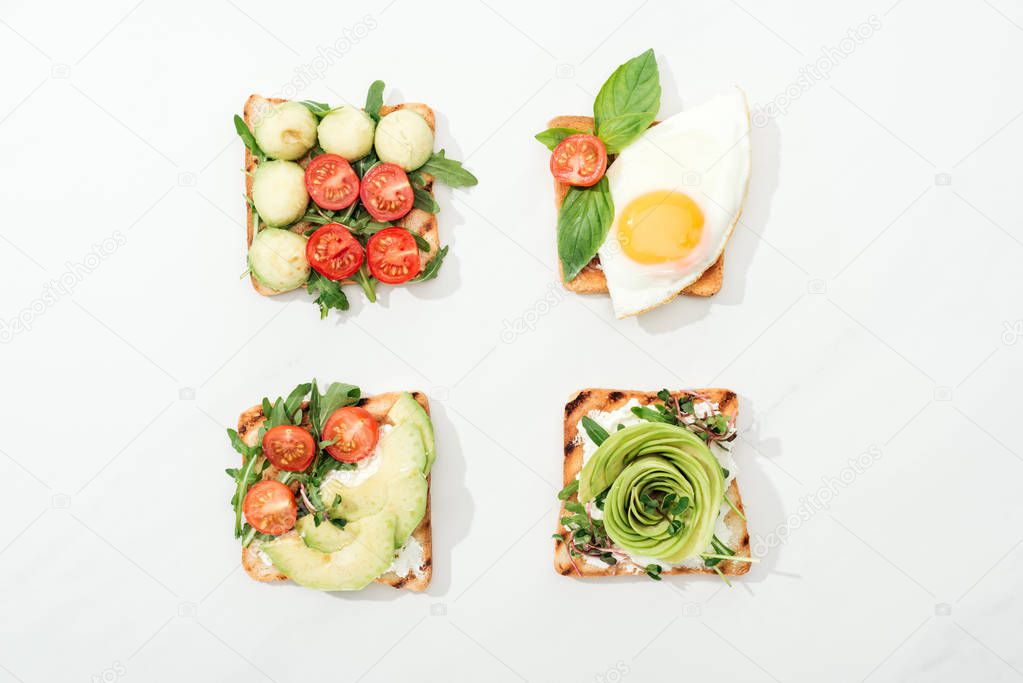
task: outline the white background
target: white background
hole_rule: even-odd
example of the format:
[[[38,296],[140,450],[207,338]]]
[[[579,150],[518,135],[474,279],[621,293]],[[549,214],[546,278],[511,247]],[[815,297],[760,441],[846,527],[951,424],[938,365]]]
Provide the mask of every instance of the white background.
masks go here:
[[[1020,587],[1023,451],[1015,387],[1023,378],[1019,148],[1023,141],[1023,10],[1014,2],[716,3],[489,3],[367,3],[194,2],[30,3],[0,4],[0,153],[2,298],[0,496],[0,681],[464,680],[637,681],[668,677],[710,680],[1017,680],[1022,676]],[[386,101],[425,100],[438,111],[438,143],[481,178],[471,191],[439,189],[441,235],[452,251],[436,282],[386,291],[377,307],[357,302],[349,315],[322,322],[304,293],[262,299],[245,280],[241,148],[230,121],[250,93],[279,94],[300,69],[319,69],[299,96],[332,103],[361,102],[372,79],[387,81]],[[605,297],[580,298],[556,286],[552,195],[545,150],[531,138],[553,114],[588,112],[595,92],[617,64],[652,45],[659,60],[667,116],[738,83],[756,106],[777,105],[768,123],[753,130],[754,174],[746,213],[728,248],[724,289],[710,300],[682,299],[637,319],[615,321]],[[224,468],[237,462],[223,431],[261,395],[275,396],[312,377],[357,383],[368,393],[412,387],[430,395],[440,450],[433,481],[435,575],[425,596],[376,586],[357,595],[336,595],[252,582],[240,569]],[[585,386],[639,388],[725,386],[740,393],[739,478],[756,542],[785,539],[730,590],[714,577],[577,582],[553,573],[551,534],[561,473],[561,414],[567,396]],[[125,242],[97,264],[89,255],[107,237]],[[46,282],[63,277],[73,286],[41,302]],[[844,40],[873,15],[878,26],[859,42]],[[325,66],[320,51],[340,40],[344,51]],[[800,76],[823,58],[829,77]],[[19,315],[32,329],[10,331]]]

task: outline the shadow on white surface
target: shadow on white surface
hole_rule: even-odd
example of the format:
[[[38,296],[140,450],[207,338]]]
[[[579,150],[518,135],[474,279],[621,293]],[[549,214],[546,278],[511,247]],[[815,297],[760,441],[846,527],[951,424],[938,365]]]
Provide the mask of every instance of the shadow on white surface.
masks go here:
[[[670,303],[638,316],[638,325],[647,332],[657,335],[672,332],[707,317],[714,305],[735,306],[742,304],[749,286],[748,275],[755,255],[761,247],[762,237],[770,216],[772,198],[778,185],[780,158],[780,130],[772,119],[766,126],[751,128],[752,144],[752,167],[749,192],[741,215],[726,249],[722,290],[710,297],[693,297],[682,295]],[[744,239],[753,233],[754,239]]]

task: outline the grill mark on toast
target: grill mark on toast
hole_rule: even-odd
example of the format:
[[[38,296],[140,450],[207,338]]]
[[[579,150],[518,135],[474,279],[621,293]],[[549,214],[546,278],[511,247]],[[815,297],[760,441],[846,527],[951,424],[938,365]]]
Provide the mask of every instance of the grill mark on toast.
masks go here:
[[[564,454],[566,458],[570,457],[574,450],[577,444],[573,442],[565,443],[564,450]]]
[[[619,391],[613,391],[608,394],[608,401],[611,403],[616,403],[624,397],[623,393]]]
[[[566,416],[572,413],[584,402],[590,397],[590,393],[587,389],[578,393],[576,397],[569,402],[565,407],[565,412]]]

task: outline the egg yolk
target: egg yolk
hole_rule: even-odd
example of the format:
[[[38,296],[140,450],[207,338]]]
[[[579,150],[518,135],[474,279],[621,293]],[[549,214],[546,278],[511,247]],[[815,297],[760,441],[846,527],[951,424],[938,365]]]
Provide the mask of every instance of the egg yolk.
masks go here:
[[[655,191],[640,196],[626,205],[621,214],[618,226],[618,240],[625,254],[634,261],[645,264],[655,264],[677,260],[687,255],[699,244],[703,233],[704,215],[694,200],[686,194],[670,191]]]

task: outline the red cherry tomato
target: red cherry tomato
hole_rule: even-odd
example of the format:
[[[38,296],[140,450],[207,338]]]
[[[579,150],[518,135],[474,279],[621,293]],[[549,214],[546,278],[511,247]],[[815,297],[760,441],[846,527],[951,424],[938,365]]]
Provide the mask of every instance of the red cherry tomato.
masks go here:
[[[421,266],[419,251],[414,238],[408,230],[398,227],[393,227],[382,230],[371,237],[367,243],[368,261],[371,274],[379,281],[388,284],[396,284],[408,281],[420,272]]]
[[[596,184],[604,174],[607,166],[607,153],[603,142],[592,134],[576,134],[567,137],[558,144],[553,151],[550,163],[551,172],[558,181],[571,185],[587,187]]]
[[[248,523],[259,532],[276,536],[283,534],[294,527],[297,517],[297,505],[292,491],[284,484],[275,480],[266,480],[255,483],[248,491],[243,502],[243,513]]]
[[[332,280],[341,280],[355,273],[364,261],[365,253],[362,246],[345,226],[335,223],[330,223],[319,228],[310,236],[306,246],[306,257],[311,267],[325,277]]]
[[[397,220],[407,214],[412,208],[414,201],[414,193],[406,173],[399,165],[391,163],[381,163],[367,171],[362,180],[360,195],[363,204],[374,220],[385,222]]]
[[[316,453],[315,443],[311,434],[304,427],[288,425],[278,425],[268,430],[264,435],[262,442],[263,453],[274,466],[282,470],[297,472],[304,471],[312,461]]]
[[[344,462],[355,462],[368,456],[373,452],[379,437],[379,426],[376,420],[367,410],[357,407],[343,407],[333,412],[326,422],[323,429],[323,440],[335,442],[325,448],[326,452],[337,460]]]
[[[346,209],[359,197],[360,180],[347,160],[338,155],[324,153],[311,160],[305,171],[305,182],[308,193],[315,203],[322,208],[330,210]]]

